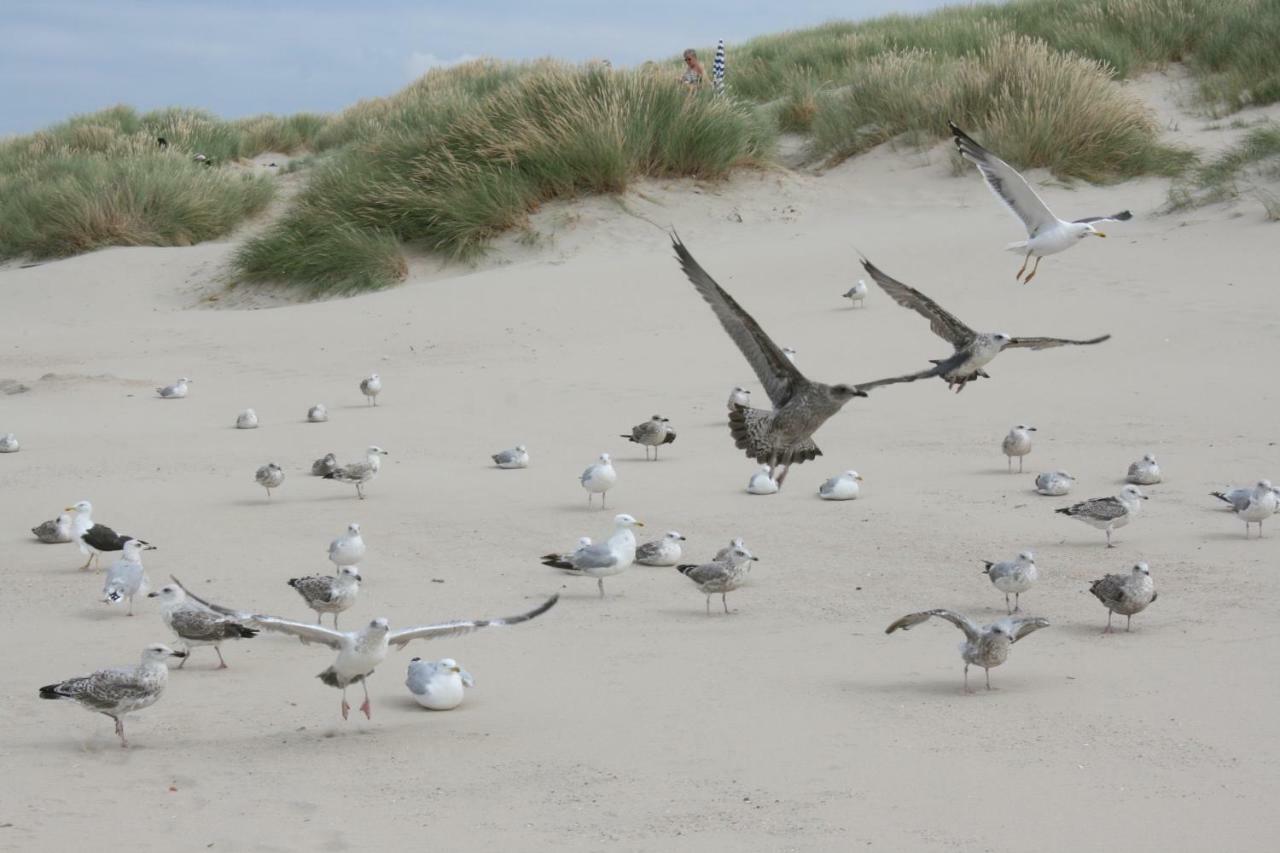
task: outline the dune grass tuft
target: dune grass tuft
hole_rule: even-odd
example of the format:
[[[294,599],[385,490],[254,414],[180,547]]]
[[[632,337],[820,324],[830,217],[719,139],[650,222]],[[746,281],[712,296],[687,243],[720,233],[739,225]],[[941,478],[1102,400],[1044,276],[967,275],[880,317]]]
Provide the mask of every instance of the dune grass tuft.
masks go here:
[[[1280,181],[1280,124],[1271,122],[1251,129],[1241,141],[1212,160],[1202,164],[1184,180],[1175,182],[1169,193],[1168,209],[1175,210],[1190,208],[1237,199],[1243,195],[1252,195],[1261,203],[1268,219],[1274,221],[1280,218],[1280,206],[1273,185]]]

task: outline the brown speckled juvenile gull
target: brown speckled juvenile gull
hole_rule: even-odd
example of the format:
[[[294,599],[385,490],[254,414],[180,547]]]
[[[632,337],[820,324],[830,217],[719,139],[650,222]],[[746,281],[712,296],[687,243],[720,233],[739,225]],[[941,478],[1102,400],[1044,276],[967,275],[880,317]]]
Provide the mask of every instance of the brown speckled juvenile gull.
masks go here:
[[[1108,610],[1108,619],[1103,634],[1112,632],[1111,622],[1113,613],[1118,613],[1126,616],[1126,631],[1130,630],[1131,616],[1142,611],[1159,596],[1156,592],[1148,564],[1142,562],[1135,565],[1128,575],[1109,574],[1091,584],[1090,591]]]
[[[630,433],[619,436],[645,447],[646,459],[650,459],[649,448],[653,448],[653,454],[652,459],[656,461],[658,454],[658,449],[661,445],[673,443],[676,438],[676,432],[670,427],[668,419],[656,414],[647,421],[633,427]]]
[[[226,669],[227,665],[221,654],[220,645],[223,641],[252,638],[257,635],[258,631],[223,613],[218,612],[198,598],[188,595],[185,589],[175,579],[175,584],[168,585],[148,594],[148,598],[159,598],[162,619],[188,651],[198,646],[213,645],[220,661],[218,669]],[[185,667],[185,658],[179,668]]]
[[[317,624],[322,624],[322,614],[333,613],[333,625],[336,630],[339,614],[354,605],[359,591],[359,585],[362,579],[358,567],[347,565],[339,567],[336,576],[310,576],[290,579],[287,583],[300,594],[308,606],[317,613]]]
[[[710,615],[710,599],[713,594],[721,594],[722,604],[725,614],[731,613],[727,606],[727,592],[736,590],[743,584],[750,569],[750,564],[758,559],[740,545],[733,545],[723,559],[701,564],[686,564],[677,566],[677,570],[683,575],[691,580],[706,597],[706,614]]]
[[[1128,524],[1141,508],[1141,501],[1148,499],[1136,485],[1126,485],[1117,496],[1091,499],[1054,511],[1106,531],[1107,548],[1114,547],[1111,542],[1111,532]]]
[[[964,677],[964,689],[966,693],[972,692],[969,688],[967,679],[969,666],[974,665],[982,667],[986,673],[986,687],[990,690],[989,670],[1004,663],[1008,657],[1011,645],[1031,633],[1050,624],[1048,620],[1040,617],[1007,617],[982,628],[967,617],[947,609],[934,609],[904,616],[887,627],[885,633],[890,634],[900,629],[907,630],[936,616],[953,624],[965,634],[966,640],[959,649],[965,662]]]
[[[388,455],[388,451],[376,446],[371,446],[367,448],[365,461],[342,466],[322,475],[323,478],[351,484],[356,487],[358,498],[364,500],[363,485],[369,482],[377,476],[380,470],[381,456]]]

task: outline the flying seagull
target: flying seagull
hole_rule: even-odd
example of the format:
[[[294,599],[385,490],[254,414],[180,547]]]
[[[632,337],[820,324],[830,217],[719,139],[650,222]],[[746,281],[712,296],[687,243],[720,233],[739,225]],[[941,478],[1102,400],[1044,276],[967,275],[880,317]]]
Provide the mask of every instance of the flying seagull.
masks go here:
[[[965,662],[964,679],[964,689],[966,693],[973,692],[969,689],[967,677],[970,665],[981,666],[986,672],[986,686],[990,691],[989,670],[1007,661],[1011,645],[1035,631],[1049,625],[1048,619],[1040,617],[1007,617],[981,628],[967,617],[946,609],[934,609],[904,616],[886,628],[885,634],[890,634],[900,629],[907,630],[935,616],[952,623],[965,634],[966,640],[960,647],[962,657]]]
[[[949,358],[930,360],[936,366],[899,381],[911,381],[937,375],[958,392],[969,382],[979,377],[990,378],[982,369],[1006,348],[1028,348],[1034,350],[1070,345],[1094,345],[1110,339],[1109,334],[1085,340],[1044,337],[1015,337],[1003,332],[976,332],[923,293],[892,278],[864,258],[861,263],[878,285],[897,303],[916,312],[929,321],[932,332],[952,345],[954,352]]]
[[[950,120],[948,124],[960,154],[975,164],[991,190],[1024,225],[1029,239],[1009,244],[1007,250],[1025,252],[1024,263],[1015,277],[1027,284],[1035,277],[1041,257],[1066,250],[1088,235],[1103,237],[1107,235],[1095,228],[1095,222],[1126,221],[1133,217],[1129,209],[1107,216],[1093,216],[1073,221],[1064,221],[1054,215],[1022,176],[1010,166],[973,140]],[[1023,280],[1023,275],[1032,256],[1037,259],[1033,267]]]
[[[868,390],[883,385],[913,380],[916,376],[890,378],[856,385],[842,383],[829,385],[808,380],[751,316],[697,263],[676,234],[671,237],[675,252],[687,277],[709,305],[757,375],[774,407],[771,411],[737,406],[730,410],[729,423],[735,446],[757,461],[770,466],[772,477],[781,487],[790,466],[816,458],[822,453],[812,440],[813,434],[848,402],[856,397],[866,397]]]

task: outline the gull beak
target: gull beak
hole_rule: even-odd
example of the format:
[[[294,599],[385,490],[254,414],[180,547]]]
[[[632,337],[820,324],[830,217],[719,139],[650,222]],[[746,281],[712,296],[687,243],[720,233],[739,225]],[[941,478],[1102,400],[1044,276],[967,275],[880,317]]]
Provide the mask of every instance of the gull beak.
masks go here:
[[[1141,498],[1144,500],[1149,500],[1149,496],[1145,495],[1141,495]]]
[[[642,522],[637,520],[636,522],[635,520],[635,525],[640,527],[644,527],[646,525]]]
[[[461,668],[459,666],[455,666],[450,668],[450,671],[454,673],[459,673],[461,672]]]
[[[861,475],[857,475],[855,478],[856,481],[860,482],[864,479]]]
[[[753,561],[759,561],[759,558],[754,556],[752,556],[751,559]]]
[[[172,651],[171,654],[172,657],[184,658],[188,656],[188,652],[182,651]]]
[[[151,592],[147,594],[148,599],[149,598],[154,598],[159,596],[159,592]]]
[[[65,507],[63,511],[66,512],[71,512],[76,511],[76,509],[73,505],[69,507]]]
[[[1095,230],[1092,233],[1099,237],[1104,238],[1108,235],[1100,231]]]
[[[358,574],[354,576],[354,579],[358,582],[363,582],[362,576]]]

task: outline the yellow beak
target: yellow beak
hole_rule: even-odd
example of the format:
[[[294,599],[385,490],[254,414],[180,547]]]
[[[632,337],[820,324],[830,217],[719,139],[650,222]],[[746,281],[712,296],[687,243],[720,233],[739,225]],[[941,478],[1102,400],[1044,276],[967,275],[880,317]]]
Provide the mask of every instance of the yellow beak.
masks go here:
[[[1104,238],[1108,235],[1104,233],[1096,230],[1093,232],[1096,236]]]

